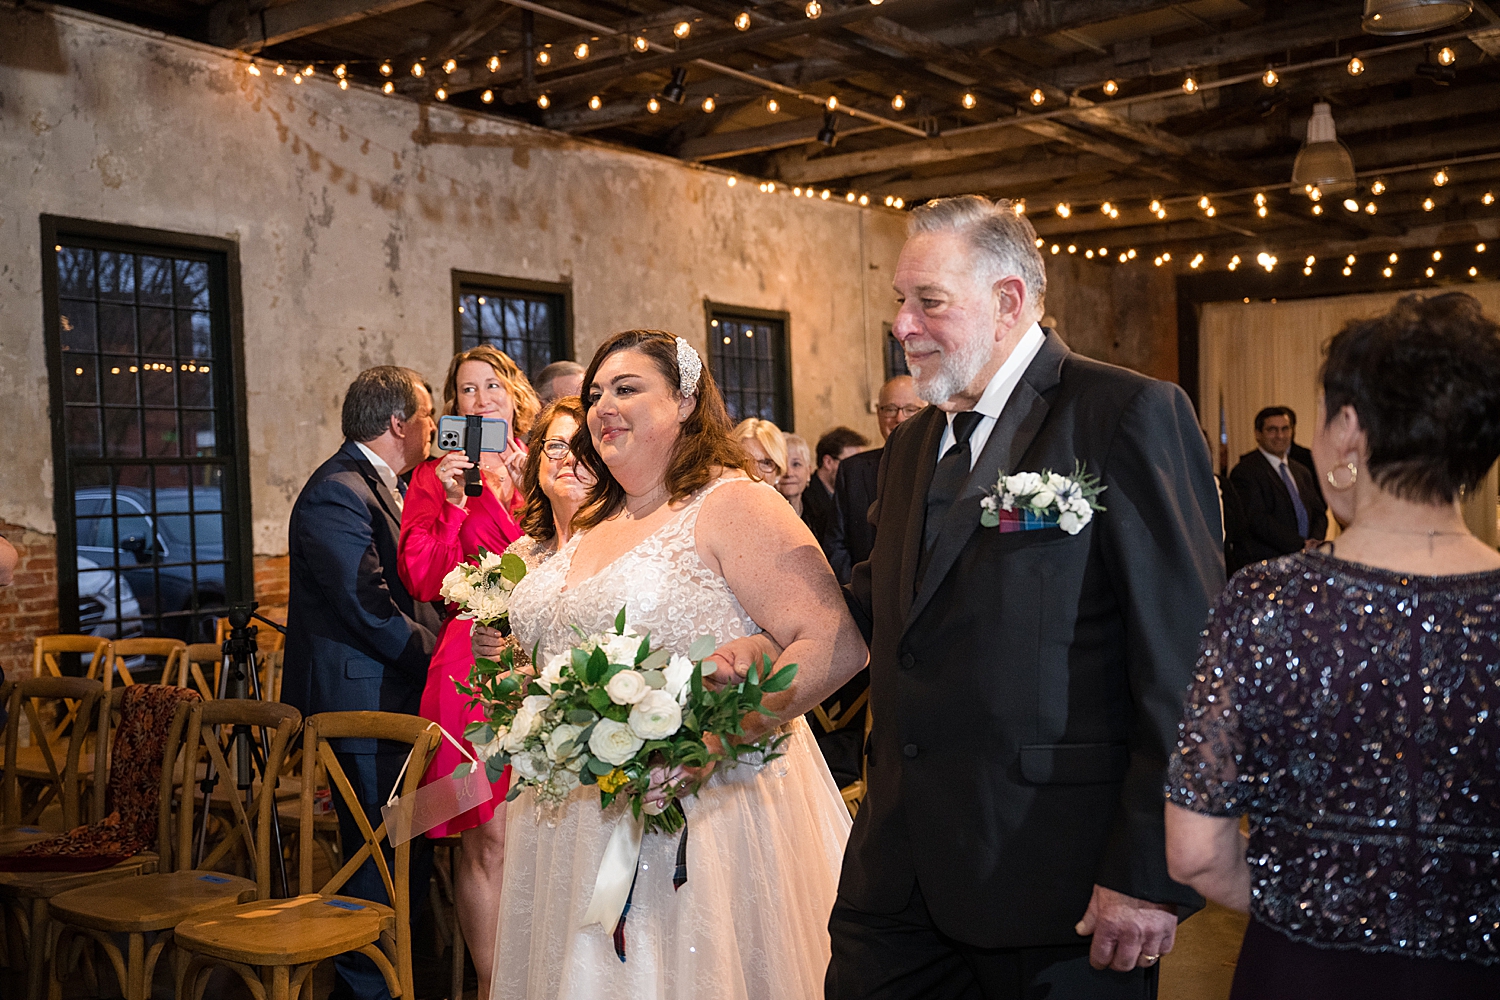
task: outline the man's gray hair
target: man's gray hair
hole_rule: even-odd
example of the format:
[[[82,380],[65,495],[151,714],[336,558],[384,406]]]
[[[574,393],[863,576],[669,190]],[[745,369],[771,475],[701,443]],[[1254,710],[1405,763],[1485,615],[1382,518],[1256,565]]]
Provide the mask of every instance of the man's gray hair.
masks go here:
[[[420,403],[416,388],[425,384],[421,375],[412,369],[398,366],[385,365],[370,368],[360,373],[350,385],[343,403],[341,420],[344,437],[355,442],[366,443],[380,437],[388,429],[390,417],[394,415],[404,421],[409,420],[417,413]]]
[[[909,235],[949,231],[964,236],[975,252],[976,260],[990,271],[992,281],[1011,274],[1022,279],[1034,309],[1041,311],[1046,291],[1046,273],[1043,259],[1037,248],[1035,230],[1025,216],[1016,212],[1014,203],[1008,199],[990,200],[977,194],[936,199],[916,208],[911,212],[908,227]]]

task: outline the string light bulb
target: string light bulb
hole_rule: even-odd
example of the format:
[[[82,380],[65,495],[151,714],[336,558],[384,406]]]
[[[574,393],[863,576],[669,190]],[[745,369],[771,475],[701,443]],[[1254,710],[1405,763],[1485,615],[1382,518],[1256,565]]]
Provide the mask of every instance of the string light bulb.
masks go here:
[[[1262,76],[1261,81],[1266,88],[1273,88],[1279,83],[1279,76],[1273,68],[1268,67]]]
[[[1012,201],[1012,211],[1018,217],[1026,215],[1027,207],[1026,199],[1022,198],[1017,198]]]
[[[486,104],[492,103],[494,99],[494,92],[490,89],[485,89],[481,95],[481,101]]]
[[[856,194],[853,192],[847,192],[845,197],[847,202],[852,204],[856,202],[857,198]]]
[[[1267,203],[1266,195],[1262,192],[1258,192],[1254,197],[1254,204],[1257,206],[1265,206]]]
[[[1206,194],[1200,197],[1197,204],[1201,211],[1209,208],[1211,204],[1209,197]]]
[[[602,98],[597,94],[590,97],[588,104],[590,110],[599,111],[602,107]]]
[[[274,71],[276,76],[286,76],[286,67],[282,64],[278,64]]]
[[[1241,258],[1237,254],[1232,257],[1228,263],[1227,268],[1230,271],[1235,271],[1241,263]]]
[[[1387,189],[1385,182],[1381,179],[1377,178],[1371,185],[1371,193],[1376,196],[1382,195]]]
[[[1152,214],[1156,214],[1162,211],[1162,205],[1159,199],[1154,199],[1148,204],[1148,209]]]
[[[412,66],[410,72],[413,77],[420,78],[424,75],[425,71],[423,65],[419,62],[415,62]]]
[[[887,195],[884,200],[884,204],[888,207],[893,206],[894,200],[894,196],[890,195]]]
[[[1432,259],[1434,262],[1438,262],[1442,260],[1442,254],[1441,250],[1434,250],[1432,253]]]
[[[1256,211],[1258,218],[1266,218],[1268,214],[1268,208],[1265,206],[1259,206]]]
[[[1135,259],[1137,255],[1137,251],[1133,248],[1132,248],[1127,251],[1127,259]]]
[[[706,97],[702,103],[702,110],[706,113],[712,113],[716,107],[716,102],[712,96]]]
[[[338,80],[338,85],[341,90],[347,90],[349,87],[349,82],[347,78],[342,78]]]
[[[1364,208],[1365,213],[1369,215],[1377,215],[1378,207],[1375,202],[1371,201],[1372,202],[1367,202]]]
[[[546,94],[540,94],[536,101],[538,108],[545,110],[549,108],[551,103],[549,96]]]
[[[1422,202],[1422,207],[1425,212],[1431,212],[1435,206],[1434,200],[1429,197]]]
[[[861,194],[858,199],[858,204],[861,206],[867,206],[869,203],[869,196],[866,194]],[[874,5],[878,5],[878,0],[872,0]]]
[[[1480,199],[1483,205],[1488,206],[1494,203],[1495,199],[1493,192],[1487,191]]]
[[[1319,216],[1323,213],[1323,209],[1321,205],[1313,204],[1311,211],[1315,216]]]
[[[307,64],[302,71],[302,75],[307,79],[315,75],[315,66],[312,64]]]
[[[393,67],[389,61],[382,61],[379,67],[379,71],[382,76],[388,77],[392,75],[393,71]]]
[[[1476,244],[1475,251],[1478,253],[1485,253],[1487,248],[1485,243],[1481,242],[1481,243]]]
[[[1066,219],[1070,217],[1072,212],[1070,204],[1064,202],[1056,204],[1055,211],[1059,217]]]
[[[778,113],[780,109],[779,103],[773,96],[766,101],[765,107],[767,111],[772,114]]]
[[[1033,90],[1030,95],[1030,101],[1035,106],[1039,106],[1046,102],[1046,96],[1042,90],[1038,88]]]
[[[392,95],[395,91],[395,87],[394,83],[390,81],[386,81],[382,86],[382,92],[387,95]]]
[[[1382,273],[1385,278],[1391,278],[1393,273],[1393,269],[1388,266],[1382,269]]]
[[[1092,260],[1096,254],[1092,248],[1086,250],[1084,256],[1088,259]]]
[[[1182,88],[1185,93],[1191,95],[1197,92],[1199,88],[1197,82],[1193,76],[1189,75],[1184,80],[1182,84]]]
[[[649,50],[650,44],[644,35],[638,35],[632,41],[632,48],[638,52],[643,53]]]
[[[448,96],[446,89],[442,87],[438,87],[435,92],[434,95],[438,101],[446,101]]]
[[[303,81],[303,77],[300,72],[293,75],[293,80],[294,84],[300,85]]]
[[[1202,265],[1205,259],[1204,254],[1198,251],[1188,265],[1192,269],[1197,269]]]
[[[1346,68],[1348,73],[1351,77],[1356,77],[1360,75],[1364,72],[1365,66],[1363,62],[1358,56],[1354,56],[1349,61]]]
[[[973,109],[977,103],[977,99],[972,92],[967,92],[962,95],[961,102],[962,106],[966,109]]]
[[[1205,210],[1205,215],[1210,218],[1216,217],[1216,210],[1215,206],[1211,205]]]
[[[1129,258],[1128,254],[1125,252],[1121,252],[1118,256],[1118,261],[1123,264],[1127,262]]]
[[[899,210],[904,208],[904,201],[901,197],[897,197],[894,203],[894,207]]]
[[[574,48],[573,53],[576,60],[584,60],[588,58],[590,51],[589,46],[587,42],[580,42]]]
[[[836,110],[839,105],[838,97],[830,94],[825,103],[826,110],[832,111]]]
[[[1342,274],[1347,277],[1352,274],[1352,270],[1350,266],[1346,266],[1342,268]]]
[[[1468,275],[1471,277],[1477,277],[1478,273],[1477,268],[1473,266],[1468,269]]]
[[[1100,207],[1101,213],[1107,216],[1111,214],[1113,206],[1109,201],[1104,201]]]
[[[731,188],[737,186],[737,178],[731,175],[727,179],[727,186]]]
[[[449,57],[442,65],[443,72],[450,75],[456,71],[458,65],[455,59]]]
[[[1109,79],[1104,84],[1102,89],[1104,94],[1111,97],[1115,96],[1119,90],[1119,85],[1115,80]]]
[[[691,26],[690,22],[684,20],[679,22],[674,26],[673,31],[674,36],[679,39],[686,39],[689,35],[691,31]]]
[[[551,60],[550,52],[546,49],[538,50],[535,56],[535,60],[538,65],[545,66],[549,64]]]
[[[804,9],[805,16],[809,19],[815,19],[821,16],[822,10],[821,4],[816,0],[809,0]]]
[[[831,191],[829,189],[825,189],[819,195],[820,199],[826,201],[830,199],[831,195]]]
[[[751,19],[748,12],[743,11],[735,16],[733,23],[736,29],[740,31],[748,30],[751,23]]]
[[[1456,51],[1449,46],[1445,46],[1438,51],[1437,56],[1438,63],[1443,66],[1452,66],[1456,61]]]
[[[903,95],[899,93],[892,97],[890,104],[893,110],[898,111],[902,111],[906,106],[906,101]]]
[[[1393,264],[1398,263],[1399,257],[1398,253],[1393,252],[1388,255],[1388,263]]]
[[[1322,194],[1321,189],[1314,185],[1309,185],[1306,190],[1309,200],[1315,203],[1321,200]]]
[[[1345,198],[1342,204],[1344,208],[1350,212],[1359,212],[1360,206],[1357,200],[1353,198]]]
[[[647,112],[653,115],[659,113],[661,106],[659,99],[653,95],[646,103]]]
[[[261,76],[261,72],[258,66],[253,61],[247,65],[247,72],[252,76],[257,77]]]
[[[498,72],[501,66],[501,60],[498,54],[490,56],[486,64],[487,68],[490,73]]]
[[[1316,262],[1316,257],[1313,255],[1309,255],[1305,260],[1305,266],[1309,267],[1313,266]]]
[[[1448,183],[1450,178],[1445,169],[1440,168],[1433,176],[1432,181],[1434,185],[1439,187],[1444,186]]]
[[[1356,255],[1351,254],[1346,257],[1346,264],[1351,266],[1356,263]]]
[[[1069,244],[1066,249],[1069,254],[1076,254],[1077,250],[1076,244]]]
[[[347,76],[347,66],[341,63],[335,67],[334,72],[335,77],[342,80]]]

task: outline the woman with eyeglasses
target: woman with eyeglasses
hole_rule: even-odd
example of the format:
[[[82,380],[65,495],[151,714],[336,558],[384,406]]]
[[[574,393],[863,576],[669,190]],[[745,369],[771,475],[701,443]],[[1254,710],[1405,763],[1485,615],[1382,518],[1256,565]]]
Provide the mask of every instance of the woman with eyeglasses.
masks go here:
[[[775,487],[787,471],[787,451],[782,431],[771,421],[752,417],[744,419],[734,427],[731,435],[751,459],[757,478]]]
[[[464,472],[473,466],[460,450],[418,465],[405,496],[398,547],[398,570],[415,600],[437,601],[444,576],[461,562],[476,559],[480,551],[502,552],[523,533],[515,515],[522,503],[516,486],[528,457],[519,440],[530,430],[540,404],[526,377],[511,358],[490,345],[482,345],[453,356],[444,384],[445,414],[505,420],[510,428],[510,447],[502,454],[483,453],[480,463],[482,490],[474,498],[465,494]],[[454,881],[463,886],[456,903],[466,940],[479,943],[473,955],[482,985],[489,982],[504,833],[504,805],[509,773],[492,784],[492,799],[432,829],[427,835],[435,839],[459,832],[463,841]],[[474,661],[470,645],[470,621],[455,618],[450,607],[431,660],[421,702],[421,715],[440,724],[450,734],[460,740],[466,725],[483,717],[456,689],[454,680],[467,680]],[[450,743],[442,741],[424,780],[431,781],[448,778],[464,758]]]

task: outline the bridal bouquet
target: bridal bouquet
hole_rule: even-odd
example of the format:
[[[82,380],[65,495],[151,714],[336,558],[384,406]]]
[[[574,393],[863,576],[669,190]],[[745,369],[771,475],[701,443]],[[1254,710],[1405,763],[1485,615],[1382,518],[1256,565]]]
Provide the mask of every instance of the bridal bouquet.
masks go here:
[[[460,609],[456,617],[475,621],[488,627],[508,616],[511,591],[527,573],[524,561],[516,555],[489,552],[481,548],[477,555],[477,563],[461,562],[444,577],[440,589],[440,596]]]
[[[601,809],[623,796],[646,832],[676,832],[686,822],[680,799],[697,792],[700,780],[661,781],[676,768],[699,768],[759,753],[764,761],[778,756],[784,734],[741,743],[742,719],[751,712],[771,715],[762,708],[762,696],[788,689],[796,675],[796,664],[772,671],[769,659],[752,668],[744,681],[715,691],[704,687],[702,678],[717,668],[708,658],[717,644],[712,636],[699,637],[685,654],[653,647],[650,638],[628,630],[623,607],[611,632],[589,635],[579,632],[579,643],[549,659],[535,676],[515,672],[514,651],[505,649],[498,660],[477,659],[466,693],[484,708],[485,721],[470,724],[464,731],[494,781],[508,763],[515,775],[508,800],[530,786],[542,802],[559,803],[581,784],[599,787]],[[664,808],[645,802],[654,777],[666,799]],[[716,736],[724,749],[711,749],[705,738]]]
[[[1049,470],[1002,475],[995,486],[981,499],[981,526],[1000,527],[1002,531],[1032,530],[1056,526],[1074,536],[1092,521],[1094,513],[1106,509],[1096,499],[1105,488],[1097,477],[1086,472],[1081,463],[1076,463],[1072,476],[1063,476]]]

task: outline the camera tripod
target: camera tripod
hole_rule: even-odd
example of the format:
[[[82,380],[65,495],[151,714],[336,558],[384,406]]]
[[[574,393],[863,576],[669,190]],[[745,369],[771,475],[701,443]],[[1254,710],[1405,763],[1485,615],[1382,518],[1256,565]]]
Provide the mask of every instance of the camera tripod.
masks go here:
[[[284,634],[284,627],[256,613],[258,602],[231,605],[228,614],[231,630],[230,637],[223,643],[221,667],[216,694],[218,699],[251,697],[264,701],[259,679],[256,636],[258,628],[250,624],[251,619],[257,619]],[[243,800],[247,818],[253,815],[253,788],[255,771],[261,775],[263,794],[275,795],[275,789],[266,781],[266,764],[269,753],[269,738],[265,728],[239,724],[229,727],[229,734],[215,733],[223,745],[232,748],[237,792]],[[199,783],[202,801],[194,853],[194,864],[200,863],[206,848],[211,797],[220,778],[213,761],[208,759],[204,778]],[[278,815],[273,801],[271,816],[271,844],[283,896],[290,895]]]

